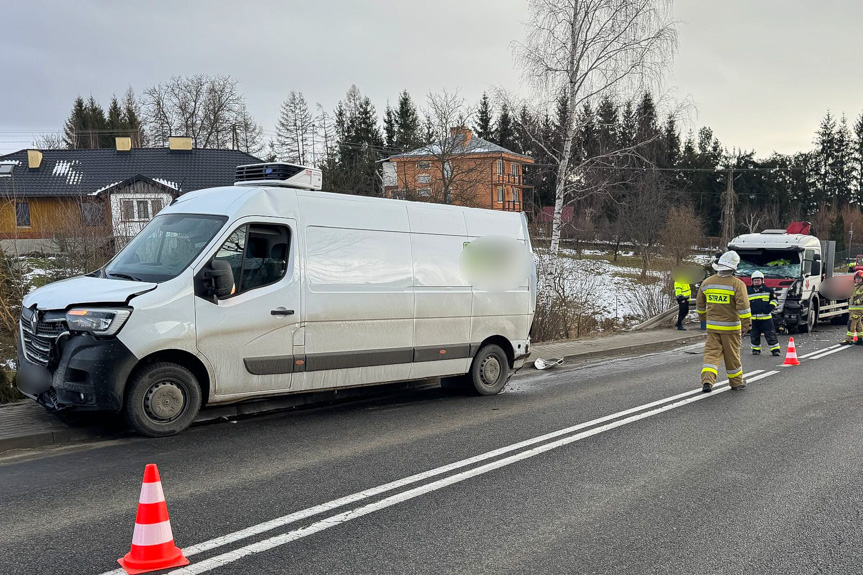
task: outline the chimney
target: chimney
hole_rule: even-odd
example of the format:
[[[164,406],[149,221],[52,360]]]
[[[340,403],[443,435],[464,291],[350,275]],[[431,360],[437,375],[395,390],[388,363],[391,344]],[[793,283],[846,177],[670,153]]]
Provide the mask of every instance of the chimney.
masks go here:
[[[40,168],[43,156],[42,152],[38,150],[27,150],[28,158],[28,167],[33,170],[37,170]]]
[[[121,152],[130,152],[132,145],[132,141],[131,137],[116,137],[115,140],[116,151]]]
[[[173,151],[192,151],[192,139],[189,137],[173,137],[173,136],[169,138],[169,149]]]
[[[462,140],[461,145],[463,147],[467,146],[470,141],[472,137],[472,133],[470,129],[464,126],[452,127],[450,131],[452,139],[458,137]]]

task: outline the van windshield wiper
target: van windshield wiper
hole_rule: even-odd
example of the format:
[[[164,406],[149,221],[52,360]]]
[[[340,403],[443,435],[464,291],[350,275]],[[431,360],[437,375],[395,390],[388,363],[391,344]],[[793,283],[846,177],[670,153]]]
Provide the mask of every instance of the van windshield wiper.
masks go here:
[[[143,280],[134,276],[127,274],[123,273],[111,272],[106,272],[107,277],[114,277],[136,281],[142,282]]]

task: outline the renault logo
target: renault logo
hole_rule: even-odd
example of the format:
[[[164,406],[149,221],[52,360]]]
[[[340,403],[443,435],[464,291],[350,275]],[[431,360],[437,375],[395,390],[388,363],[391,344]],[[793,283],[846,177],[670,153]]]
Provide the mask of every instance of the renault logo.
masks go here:
[[[30,320],[32,333],[35,335],[37,334],[38,324],[38,311],[34,310],[31,316]]]

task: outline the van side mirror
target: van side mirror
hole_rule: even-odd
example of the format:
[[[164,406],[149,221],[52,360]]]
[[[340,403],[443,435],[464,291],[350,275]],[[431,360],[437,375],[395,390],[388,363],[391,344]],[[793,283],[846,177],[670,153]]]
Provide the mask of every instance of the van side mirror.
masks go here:
[[[215,299],[227,297],[233,292],[235,283],[231,266],[228,262],[220,260],[213,260],[208,265],[204,272],[203,277],[211,282],[208,288],[208,295],[213,296],[215,301]]]

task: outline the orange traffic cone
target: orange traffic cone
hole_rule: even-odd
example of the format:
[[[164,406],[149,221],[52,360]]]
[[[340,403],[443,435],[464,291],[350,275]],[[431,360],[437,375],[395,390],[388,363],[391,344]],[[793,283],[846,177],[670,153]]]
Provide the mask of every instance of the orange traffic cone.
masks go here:
[[[793,337],[791,337],[788,344],[786,356],[783,366],[796,366],[800,365],[800,363],[797,356],[795,343],[794,342]]]
[[[856,330],[853,337],[853,343],[856,344],[858,343],[858,333]]]
[[[118,561],[125,571],[131,575],[187,565],[189,561],[184,557],[180,549],[175,546],[169,519],[167,507],[162,488],[158,469],[155,464],[148,464],[145,469],[131,548],[130,552]]]

